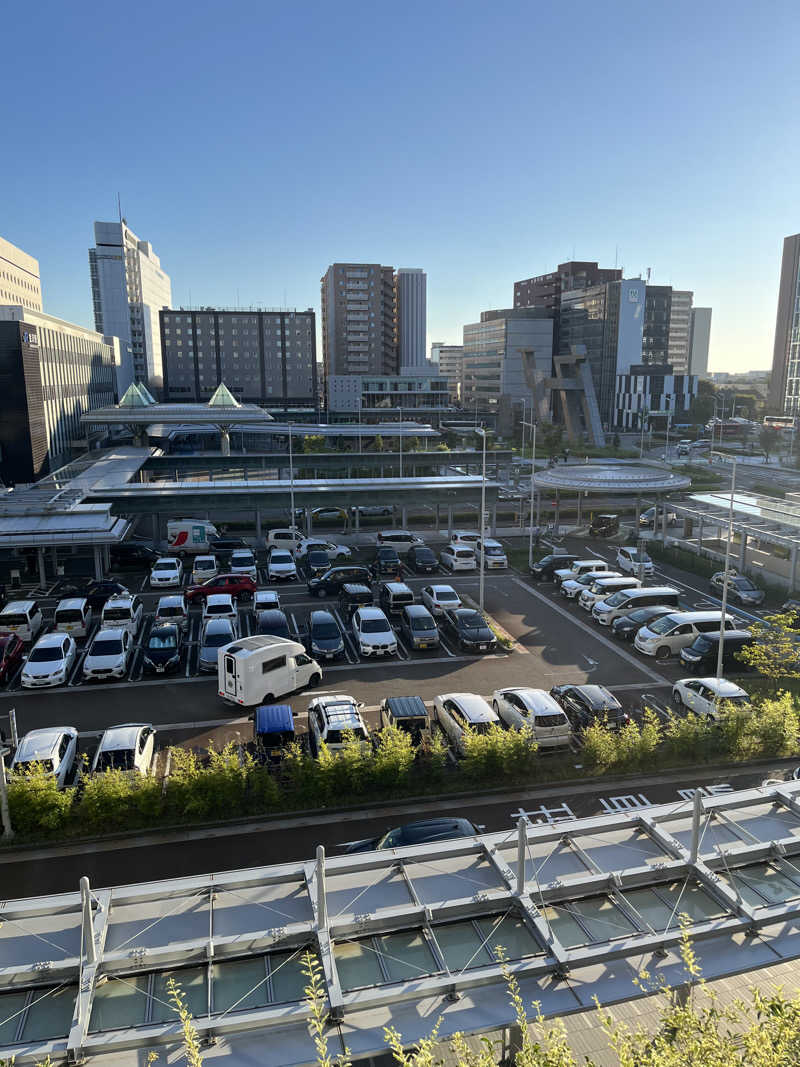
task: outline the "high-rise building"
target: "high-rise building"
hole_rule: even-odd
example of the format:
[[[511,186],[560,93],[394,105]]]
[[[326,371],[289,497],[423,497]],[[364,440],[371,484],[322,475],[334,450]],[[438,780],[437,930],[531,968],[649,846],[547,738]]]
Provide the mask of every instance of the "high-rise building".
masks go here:
[[[617,375],[614,411],[616,427],[627,430],[638,430],[642,425],[642,418],[653,412],[671,416],[673,423],[678,423],[687,418],[693,400],[697,393],[697,376],[683,373],[673,373],[670,365],[642,364],[630,367],[625,373]]]
[[[646,284],[643,317],[641,357],[635,361],[647,365],[653,364],[662,365],[667,363],[670,337],[670,322],[673,290],[671,286],[665,286]]]
[[[170,277],[161,268],[160,261],[149,242],[140,240],[128,227],[125,219],[118,222],[94,222],[95,247],[89,250],[89,256],[95,323],[98,333],[119,337],[123,344],[129,344],[132,352],[131,380],[142,381],[153,391],[160,392],[163,385],[163,374],[158,311],[172,304]],[[123,368],[120,385],[124,390],[131,381],[125,382],[126,372]]]
[[[443,343],[436,342],[431,345],[431,362],[438,367],[438,374],[447,381],[450,400],[455,403],[459,401],[461,397],[464,345],[447,345]]]
[[[291,309],[268,310],[254,309],[179,308],[161,310],[159,335],[164,367],[164,399],[171,402],[207,401],[219,384],[224,382],[238,401],[278,408],[305,407],[319,408],[316,363],[316,327],[314,310],[298,311]]]
[[[672,367],[675,374],[689,374],[690,354],[690,328],[693,299],[693,292],[673,289],[670,310],[667,361]]]
[[[42,312],[41,286],[38,260],[26,253],[9,242],[0,237],[0,305],[19,305],[29,310]]]
[[[466,409],[477,403],[483,410],[496,408],[502,399],[532,401],[534,379],[549,378],[552,372],[553,344],[553,314],[547,308],[532,307],[488,311],[482,312],[480,322],[463,326],[463,347],[462,404]]]
[[[694,376],[705,378],[708,374],[708,364],[711,326],[712,309],[704,307],[695,307],[691,309],[690,320],[689,345],[689,373]]]
[[[5,483],[32,481],[70,461],[73,447],[85,452],[87,429],[80,423],[81,416],[95,408],[115,403],[116,371],[121,357],[119,338],[109,337],[45,314],[17,305],[0,307],[0,475]]]
[[[598,263],[593,261],[571,261],[557,265],[557,270],[552,272],[520,281],[514,283],[514,308],[537,306],[558,310],[562,292],[588,288],[598,284],[621,279],[622,271],[616,268],[599,268]]]
[[[408,371],[420,371],[426,368],[426,275],[422,269],[399,268],[395,274],[398,353],[398,360],[401,373]]]
[[[785,238],[783,249],[769,397],[769,407],[776,413],[797,414],[800,410],[800,330],[797,325],[800,320],[800,233]]]
[[[321,280],[321,296],[323,363],[325,376],[353,374],[385,375],[397,373],[399,366],[397,340],[396,291],[393,267],[376,264],[354,263],[335,263],[330,266]]]

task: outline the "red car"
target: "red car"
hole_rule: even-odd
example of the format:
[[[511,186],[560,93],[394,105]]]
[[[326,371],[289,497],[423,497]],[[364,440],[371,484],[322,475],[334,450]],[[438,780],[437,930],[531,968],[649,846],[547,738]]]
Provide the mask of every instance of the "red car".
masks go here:
[[[22,662],[24,645],[18,635],[13,633],[0,634],[0,681],[5,682],[12,677]]]
[[[251,598],[257,587],[257,583],[247,575],[241,574],[221,574],[199,585],[191,586],[186,590],[186,598],[191,603],[200,601],[213,594],[228,594],[235,598]]]

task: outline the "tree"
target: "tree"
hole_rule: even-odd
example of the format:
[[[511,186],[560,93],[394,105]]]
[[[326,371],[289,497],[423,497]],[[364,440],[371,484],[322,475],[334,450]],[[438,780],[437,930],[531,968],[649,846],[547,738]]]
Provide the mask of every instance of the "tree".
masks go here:
[[[770,453],[775,449],[780,437],[780,433],[778,429],[774,427],[765,426],[760,430],[759,437],[759,443],[766,455],[767,462],[769,461]]]
[[[303,439],[303,451],[305,454],[320,453],[324,451],[325,445],[324,437],[321,435],[305,435]]]
[[[384,448],[384,443],[383,439],[381,435],[376,435],[374,442],[375,450],[379,452],[383,452]]]
[[[753,643],[742,648],[737,655],[741,662],[776,683],[781,679],[800,677],[800,649],[797,638],[797,632],[792,628],[796,623],[796,616],[792,612],[767,616],[761,621],[747,625],[754,638]]]
[[[406,450],[409,452],[416,452],[420,450],[420,439],[416,436],[409,439],[406,446]]]
[[[621,441],[619,433],[615,432],[612,439],[612,446],[615,450],[619,449]]]
[[[542,449],[551,459],[560,451],[563,435],[563,428],[560,424],[544,423],[540,426],[539,433]]]

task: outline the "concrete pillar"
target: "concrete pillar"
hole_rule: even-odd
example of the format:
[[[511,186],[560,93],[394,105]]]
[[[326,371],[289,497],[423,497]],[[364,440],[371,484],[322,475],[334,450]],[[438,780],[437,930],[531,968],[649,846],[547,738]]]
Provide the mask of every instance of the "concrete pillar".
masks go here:
[[[407,507],[404,503],[401,507],[401,528],[405,530],[407,527]]]
[[[748,536],[746,532],[742,532],[740,536],[741,538],[738,568],[741,574],[743,573],[746,564],[746,560],[748,540]]]
[[[44,548],[39,547],[37,550],[37,554],[39,577],[40,586],[44,589],[47,587],[47,583]]]
[[[231,456],[231,448],[230,433],[228,427],[220,427],[220,434],[221,454],[224,456]]]
[[[58,550],[57,546],[51,546],[51,561],[54,575],[58,574],[57,573],[58,561]]]
[[[355,506],[355,509],[353,513],[354,517],[354,530],[356,535],[358,535],[360,531],[360,510],[359,506]]]
[[[94,560],[94,566],[95,578],[98,580],[102,580],[103,576],[103,571],[100,550],[100,546],[95,545],[93,550]]]
[[[440,533],[440,526],[441,522],[440,515],[440,505],[437,500],[435,507],[435,529],[436,533]]]
[[[497,537],[497,505],[495,501],[491,506],[490,521],[490,533],[491,537]]]
[[[637,537],[640,527],[641,503],[641,498],[640,494],[637,494],[636,502],[635,517],[635,526]]]
[[[577,502],[577,525],[580,527],[582,524],[582,494],[578,491]]]
[[[703,544],[703,516],[701,515],[699,520],[698,529],[698,545],[702,550]]]
[[[452,535],[453,525],[453,506],[448,504],[447,511],[447,519],[448,539],[450,539]]]
[[[313,524],[312,513],[312,509],[310,505],[306,505],[305,515],[306,523],[306,536],[311,539],[312,536],[312,528]],[[292,525],[294,525],[294,518],[292,518]]]
[[[107,543],[102,546],[103,554],[103,561],[104,567],[106,571],[110,570],[111,561],[110,560],[110,547]]]
[[[663,502],[662,511],[662,538],[665,545],[666,545],[668,532],[668,513],[669,509],[667,504]]]
[[[159,517],[157,513],[152,514],[152,538],[156,549],[158,548],[159,534]]]
[[[256,537],[260,541],[262,537],[262,519],[260,510],[256,508],[255,515]]]
[[[556,488],[556,497],[554,519],[554,526],[558,529],[560,518],[560,491]]]
[[[798,553],[798,548],[797,544],[793,544],[791,551],[791,555],[790,559],[791,563],[790,578],[790,593],[794,593],[796,580],[797,563]]]

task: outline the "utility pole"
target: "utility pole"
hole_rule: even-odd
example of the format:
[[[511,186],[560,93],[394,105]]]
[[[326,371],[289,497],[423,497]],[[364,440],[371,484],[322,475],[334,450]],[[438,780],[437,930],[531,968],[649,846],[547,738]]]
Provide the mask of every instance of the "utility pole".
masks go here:
[[[530,427],[532,448],[530,485],[529,524],[529,570],[533,562],[534,518],[534,485],[536,449],[536,435],[537,421],[533,416],[533,408],[531,422],[523,422],[523,430],[526,425]]]

